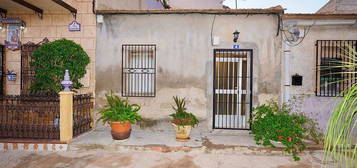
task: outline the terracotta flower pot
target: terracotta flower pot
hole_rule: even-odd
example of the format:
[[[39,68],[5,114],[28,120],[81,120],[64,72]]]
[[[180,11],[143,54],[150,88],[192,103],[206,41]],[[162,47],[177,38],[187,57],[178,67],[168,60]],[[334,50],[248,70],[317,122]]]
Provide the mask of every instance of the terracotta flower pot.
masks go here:
[[[114,140],[123,140],[129,138],[131,131],[131,123],[128,121],[124,121],[126,122],[112,122],[111,125],[111,133]]]
[[[192,128],[193,127],[189,125],[185,126],[180,126],[175,124],[171,124],[173,125],[176,132],[176,139],[180,141],[181,140],[186,140],[190,139],[190,133]]]

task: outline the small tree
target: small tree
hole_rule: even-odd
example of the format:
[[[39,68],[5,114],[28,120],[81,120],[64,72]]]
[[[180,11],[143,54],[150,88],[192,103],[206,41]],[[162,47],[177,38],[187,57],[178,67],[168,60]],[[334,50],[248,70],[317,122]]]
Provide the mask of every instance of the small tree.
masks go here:
[[[49,93],[57,93],[64,88],[59,84],[63,79],[64,73],[67,68],[70,72],[71,80],[73,84],[72,88],[77,89],[81,88],[83,86],[79,81],[86,73],[86,67],[90,61],[89,57],[80,45],[77,44],[70,40],[62,39],[48,43],[44,44],[36,49],[33,54],[32,59],[30,63],[31,66],[36,67],[35,72],[35,78],[34,82],[30,85],[30,90],[34,92],[38,92],[39,91]]]

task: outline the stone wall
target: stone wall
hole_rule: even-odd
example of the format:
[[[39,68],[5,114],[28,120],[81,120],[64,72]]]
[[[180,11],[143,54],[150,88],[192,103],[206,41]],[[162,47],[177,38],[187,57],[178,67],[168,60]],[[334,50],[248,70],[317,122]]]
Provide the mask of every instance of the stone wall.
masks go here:
[[[96,37],[96,21],[95,16],[92,11],[92,0],[73,0],[71,1],[67,0],[67,2],[78,10],[77,19],[76,19],[81,25],[81,31],[77,32],[68,32],[68,26],[74,19],[71,13],[65,10],[58,11],[46,10],[44,11],[43,20],[33,12],[15,11],[9,10],[8,17],[17,17],[26,22],[26,27],[21,36],[21,41],[23,44],[29,42],[37,43],[41,41],[46,37],[51,41],[62,38],[72,40],[78,44],[80,44],[91,58],[90,63],[87,68],[87,74],[82,80],[84,87],[79,91],[85,93],[94,92],[95,82],[95,55],[96,45],[95,41]],[[13,82],[6,80],[5,94],[13,95],[16,94],[20,94],[21,74],[21,50],[13,51],[6,49],[5,54],[5,69],[12,70],[18,74],[17,80]],[[6,39],[6,29],[3,29],[0,33],[0,44],[4,44],[4,40]]]

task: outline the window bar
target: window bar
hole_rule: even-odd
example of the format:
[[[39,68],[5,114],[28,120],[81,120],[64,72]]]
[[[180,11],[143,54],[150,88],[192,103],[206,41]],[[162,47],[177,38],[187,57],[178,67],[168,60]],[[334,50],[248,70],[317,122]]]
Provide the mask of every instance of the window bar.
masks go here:
[[[332,65],[331,59],[332,59],[331,55],[332,55],[331,49],[332,49],[331,45],[331,41],[328,41],[328,56],[327,56],[329,60],[328,67],[329,65],[328,83],[327,81],[328,90],[327,90],[328,92],[328,96],[332,96],[333,89],[331,81],[333,81],[333,76],[332,76],[333,71],[331,67]]]
[[[340,51],[341,50],[343,51],[339,53],[341,53],[343,57],[343,61],[348,61],[348,59],[344,56],[345,50],[345,41],[340,42],[342,43],[340,47]],[[342,74],[343,78],[343,86],[342,90],[344,90],[346,88],[346,84],[347,84],[345,79],[349,79],[348,78],[345,73]],[[342,96],[344,96],[344,94],[342,91]]]
[[[318,73],[319,69],[318,66],[319,68],[318,63],[318,58],[319,54],[318,49],[319,49],[318,47],[319,41],[316,41],[315,46],[315,51],[316,49],[315,53],[316,55],[315,59],[316,63],[315,61],[316,65],[315,80],[316,81],[315,84],[315,94],[317,97],[319,92],[318,89],[319,89],[318,86],[319,81],[318,78]]]
[[[354,75],[353,73],[349,73],[351,77],[350,76],[351,82],[351,88],[355,82]],[[354,46],[353,41],[350,41],[350,46],[352,50],[356,50],[355,49]],[[349,55],[349,57],[353,56],[350,54],[353,54],[353,51],[351,51]],[[349,62],[351,62],[352,64],[353,59],[352,57]],[[348,70],[351,72],[354,70],[351,68]]]
[[[331,87],[335,88],[333,90],[333,96],[336,96],[336,94],[338,87],[336,77],[339,74],[336,74],[338,69],[339,68],[335,67],[332,69],[333,73],[332,77],[333,79],[333,83]],[[335,41],[332,41],[332,47],[331,45],[332,51],[331,53],[332,55],[333,60],[332,58],[333,62],[334,60],[333,66],[336,66],[337,65],[336,62],[338,60],[335,54],[336,53],[335,48],[336,48],[336,44]]]
[[[351,86],[351,75],[352,74],[348,73],[348,88],[352,87]],[[350,53],[350,48],[351,46],[350,41],[347,41],[348,49],[347,48],[348,52],[347,54],[349,55]],[[352,59],[348,58],[348,62],[351,62],[351,60]],[[348,68],[348,71],[350,71],[350,68]]]
[[[145,96],[143,95],[144,93],[143,85],[145,84],[145,82],[143,79],[143,76],[145,72],[144,73],[140,73],[138,76],[139,78],[139,82],[138,80],[140,90],[139,91],[140,96]],[[138,59],[140,70],[143,72],[144,68],[143,67],[143,63],[145,59],[143,59],[143,55],[144,57],[143,52],[145,48],[146,50],[146,46],[142,47],[140,47],[140,58]],[[140,62],[139,60],[140,59]]]
[[[357,41],[354,41],[354,52],[355,50],[354,54],[356,54],[357,50]],[[355,62],[352,63],[356,64],[357,62],[353,60],[356,59],[356,55],[353,55],[352,57],[353,59],[351,60]],[[354,73],[354,76],[353,74],[354,78],[354,82],[355,84],[357,80],[356,77],[357,77],[356,73]],[[357,67],[355,67],[354,70],[355,71],[353,72],[357,72]]]
[[[336,96],[341,96],[342,90],[343,92],[344,84],[344,73],[343,75],[344,68],[340,68],[340,72],[341,70],[340,75],[341,81],[339,83],[339,88],[338,95]],[[342,42],[340,39],[338,42],[338,50],[337,52],[338,56],[342,62],[345,62],[346,61],[344,57],[341,53],[342,50],[341,49]]]
[[[324,94],[322,92],[322,88],[325,88],[321,86],[323,86],[323,85],[321,81],[321,76],[322,70],[321,72],[322,57],[322,53],[326,51],[324,50],[323,52],[322,47],[322,41],[320,41],[320,47],[319,62],[320,60],[319,65],[319,70],[320,76],[319,74],[320,87],[320,91],[319,95]],[[324,43],[325,45],[325,40]]]
[[[124,82],[125,84],[124,79],[126,79],[124,75],[124,69],[125,71],[124,67],[125,69],[124,63],[125,65],[124,61],[123,56],[124,58],[124,54],[125,50],[124,52],[124,46],[122,46],[122,55],[121,59],[122,65],[122,80],[123,78],[122,83],[122,87],[125,88]],[[121,92],[122,94],[123,96],[124,94],[124,90],[123,88]]]
[[[150,85],[148,85],[148,76],[150,72],[151,71],[147,71],[147,72],[143,74],[143,80],[145,85],[146,83],[149,87],[144,87],[144,96],[148,96],[150,94],[148,94]],[[149,48],[149,46],[145,46],[145,50],[148,54],[145,55],[144,60],[145,60],[143,66],[144,69],[148,70],[149,68],[148,64],[149,62],[149,55],[151,54]]]

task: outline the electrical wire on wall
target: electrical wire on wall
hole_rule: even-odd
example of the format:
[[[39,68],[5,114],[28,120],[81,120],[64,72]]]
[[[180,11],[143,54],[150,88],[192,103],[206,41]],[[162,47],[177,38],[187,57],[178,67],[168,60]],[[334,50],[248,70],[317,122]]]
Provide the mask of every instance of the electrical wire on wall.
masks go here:
[[[292,26],[285,26],[284,27],[283,22],[280,23],[282,24],[281,26],[282,28],[281,29],[283,36],[283,42],[290,46],[297,46],[302,43],[302,42],[309,33],[312,26],[313,25],[307,26],[303,26],[303,34],[301,37],[301,32],[299,28],[296,25]],[[286,27],[286,29],[283,28]]]
[[[213,44],[213,31],[216,17],[216,15],[214,15],[213,21],[212,21],[210,34],[211,40],[211,44]]]

